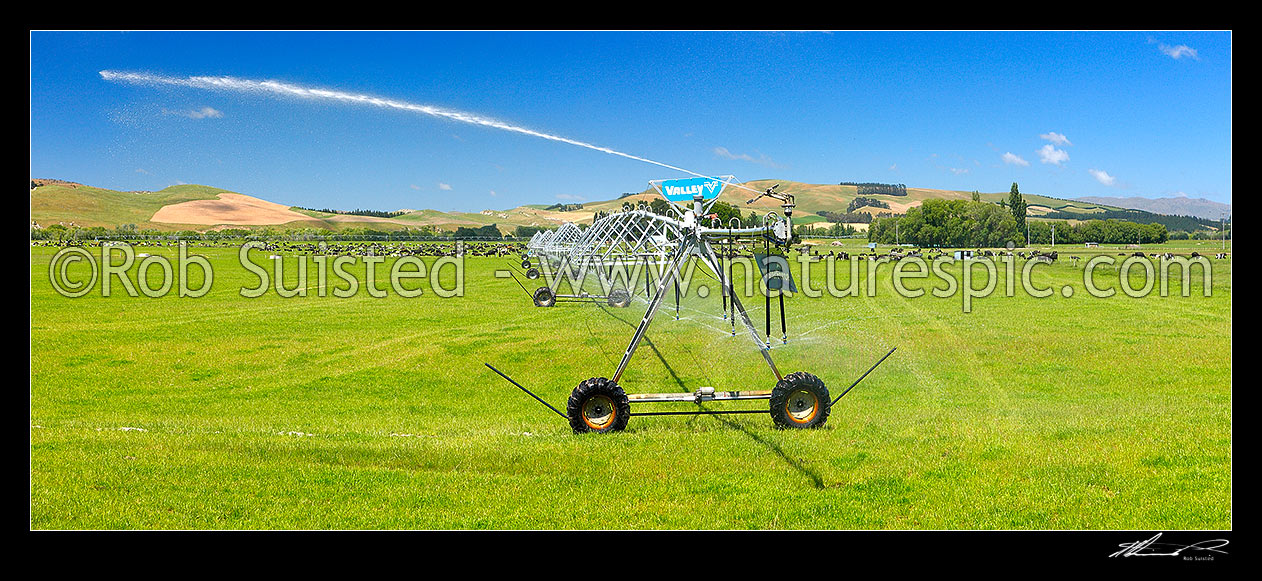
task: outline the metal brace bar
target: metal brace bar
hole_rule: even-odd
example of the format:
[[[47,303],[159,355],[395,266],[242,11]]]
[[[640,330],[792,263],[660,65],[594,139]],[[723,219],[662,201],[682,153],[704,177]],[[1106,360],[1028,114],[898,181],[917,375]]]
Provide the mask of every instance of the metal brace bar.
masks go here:
[[[484,362],[484,365],[538,401],[562,417],[568,420],[568,416],[555,408],[542,399],[537,396],[500,371],[489,364]]]
[[[768,414],[769,410],[705,410],[703,411],[672,411],[650,412],[632,412],[628,416],[661,416],[684,415],[714,415],[737,414]]]
[[[664,272],[658,282],[656,290],[647,310],[632,339],[616,371],[611,379],[616,384],[619,380],[653,318],[665,295],[665,288],[671,279],[677,276],[680,263],[691,256],[691,247],[689,243],[683,242],[676,249],[677,256],[673,257],[670,268]]]
[[[869,369],[836,398],[830,403],[830,407],[834,405],[869,374],[895,351],[896,351],[897,347],[890,350],[887,354],[878,361]]]

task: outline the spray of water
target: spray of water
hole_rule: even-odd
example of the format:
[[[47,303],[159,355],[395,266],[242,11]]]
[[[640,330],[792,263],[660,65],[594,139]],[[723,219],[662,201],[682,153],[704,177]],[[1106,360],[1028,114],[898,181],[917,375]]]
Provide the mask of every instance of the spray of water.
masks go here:
[[[350,93],[329,89],[301,86],[274,80],[253,80],[224,76],[206,76],[174,77],[144,73],[103,70],[99,74],[106,81],[148,86],[177,86],[201,89],[329,101],[377,107],[418,113],[464,123],[503,130],[568,144],[655,165],[699,177],[709,177],[680,167],[569,138],[533,130],[475,114],[432,106],[361,94]],[[742,189],[757,191],[739,184],[732,184]]]

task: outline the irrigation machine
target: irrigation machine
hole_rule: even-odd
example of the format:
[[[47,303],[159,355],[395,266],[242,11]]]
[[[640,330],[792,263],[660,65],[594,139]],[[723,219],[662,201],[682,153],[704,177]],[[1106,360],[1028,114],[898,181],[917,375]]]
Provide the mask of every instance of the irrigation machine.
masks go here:
[[[767,339],[762,338],[733,287],[728,263],[719,259],[716,245],[730,257],[736,248],[762,245],[765,251],[753,253],[769,290],[795,290],[785,259],[773,249],[788,248],[792,236],[793,194],[776,191],[778,186],[759,191],[737,183],[732,175],[649,181],[651,186],[670,203],[675,218],[641,210],[620,211],[598,219],[585,230],[572,223],[533,235],[521,259],[528,279],[540,278],[540,270],[595,269],[602,277],[602,290],[590,294],[580,287],[567,294],[558,293],[559,275],[530,295],[536,307],[551,307],[560,301],[605,302],[614,307],[628,307],[636,290],[608,284],[612,269],[637,262],[659,266],[655,283],[645,276],[645,295],[648,305],[615,371],[608,377],[593,377],[582,381],[573,389],[563,413],[492,365],[484,365],[568,421],[574,433],[623,431],[631,416],[647,416],[769,413],[776,428],[816,428],[825,424],[834,405],[896,350],[891,349],[836,398],[816,375],[801,371],[783,374],[771,356],[771,293],[765,291]],[[720,283],[724,318],[730,320],[733,337],[738,316],[776,380],[772,390],[721,390],[706,385],[690,393],[628,393],[618,383],[668,294],[668,286],[674,283],[675,311],[678,320],[680,274],[694,257],[702,262]],[[735,220],[725,226],[717,223],[709,211],[727,185],[757,193],[746,205],[768,196],[781,202],[782,215],[768,211],[759,227],[740,227]],[[705,402],[769,400],[769,410],[713,410],[700,407]],[[634,403],[695,403],[696,409],[681,411],[631,411]],[[782,343],[787,341],[782,291],[779,298]],[[581,272],[569,280],[584,278]]]

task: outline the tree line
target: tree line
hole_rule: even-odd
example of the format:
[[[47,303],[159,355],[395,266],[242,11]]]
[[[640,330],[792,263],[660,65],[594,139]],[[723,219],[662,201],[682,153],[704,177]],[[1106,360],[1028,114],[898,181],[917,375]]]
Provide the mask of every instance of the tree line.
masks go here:
[[[816,224],[804,224],[794,226],[795,233],[808,236],[823,236],[838,237],[853,236],[858,234],[858,229],[849,224],[841,223],[834,223],[826,228]]]
[[[1049,219],[1071,219],[1080,220],[1085,217],[1094,220],[1114,219],[1142,223],[1158,223],[1163,225],[1169,230],[1177,230],[1193,232],[1219,226],[1219,222],[1190,216],[1156,214],[1142,210],[1128,209],[1108,210],[1086,214],[1056,210],[1039,217]]]
[[[54,224],[44,228],[31,228],[31,240],[87,240],[99,238],[145,238],[176,237],[182,239],[210,240],[255,237],[265,238],[276,237],[293,237],[309,239],[359,237],[388,240],[404,240],[421,238],[468,239],[505,238],[496,224],[474,227],[459,227],[453,232],[444,231],[433,225],[424,225],[393,230],[381,230],[369,227],[353,227],[330,230],[315,228],[289,228],[267,227],[247,229],[235,228],[207,231],[186,230],[178,231],[147,229],[137,229],[135,224],[126,224],[110,229],[101,226],[83,227]],[[537,232],[554,228],[518,225],[510,237],[519,238],[529,238]]]
[[[892,212],[878,212],[874,214],[863,212],[847,212],[819,211],[815,213],[828,221],[836,223],[870,223],[876,218],[895,216]]]
[[[476,228],[464,227],[462,226],[457,228],[452,236],[457,239],[480,238],[493,238],[498,239],[503,237],[496,224],[491,224]]]
[[[898,242],[930,247],[1003,247],[1010,241],[1018,245],[1025,245],[1027,233],[1031,244],[1051,244],[1054,226],[1056,243],[1075,244],[1090,242],[1110,244],[1153,244],[1165,242],[1169,237],[1166,227],[1159,223],[1144,224],[1114,219],[1083,221],[1075,224],[1065,221],[1029,221],[1027,226],[1019,228],[1016,215],[995,204],[962,200],[931,200],[911,209],[902,217],[877,218],[868,229],[868,241],[887,244]]]
[[[860,196],[853,199],[847,206],[847,212],[850,213],[862,207],[873,207],[889,209],[890,207],[888,203],[877,199]]]
[[[760,226],[763,222],[762,216],[752,210],[742,217],[740,207],[721,201],[716,201],[710,208],[710,215],[714,216],[713,220],[707,217],[701,219],[702,226],[710,226],[716,224],[726,227],[730,225],[740,228]],[[671,206],[670,202],[662,198],[655,198],[648,202],[642,201],[634,204],[629,201],[624,201],[621,206],[621,211],[643,210],[667,217],[677,217]],[[598,220],[609,215],[609,211],[600,211],[595,213],[593,221]],[[735,224],[731,219],[736,219]],[[735,226],[738,222],[740,226]]]
[[[344,215],[363,216],[371,217],[390,218],[408,213],[402,210],[396,211],[383,211],[359,209],[348,211],[325,208],[320,209],[298,206],[294,206],[296,209],[325,213]]]
[[[868,229],[868,241],[889,244],[898,242],[930,247],[1001,247],[1010,241],[1018,242],[1024,239],[1019,234],[1014,216],[999,206],[993,204],[960,200],[926,199],[920,206],[910,208],[904,216],[874,219]]]
[[[1052,232],[1055,227],[1055,243],[1078,244],[1089,242],[1112,244],[1154,244],[1166,242],[1169,237],[1166,227],[1159,223],[1140,224],[1135,222],[1113,219],[1083,221],[1076,224],[1062,221],[1029,221],[1029,239],[1032,244],[1052,244]]]
[[[497,228],[493,234],[485,227],[477,229],[467,229],[454,235],[430,225],[389,230],[381,230],[369,227],[353,227],[331,230],[316,228],[285,228],[268,226],[259,228],[231,228],[207,231],[138,229],[135,224],[124,224],[111,229],[100,226],[83,227],[55,224],[42,228],[31,228],[30,240],[54,240],[59,241],[106,239],[161,239],[168,238],[192,240],[214,240],[256,238],[283,238],[317,240],[324,239],[344,239],[361,237],[366,239],[397,240],[469,238],[478,237],[502,238]]]
[[[858,195],[880,195],[903,196],[907,195],[907,187],[903,184],[890,184],[871,182],[843,182],[838,185],[849,186],[856,186]]]

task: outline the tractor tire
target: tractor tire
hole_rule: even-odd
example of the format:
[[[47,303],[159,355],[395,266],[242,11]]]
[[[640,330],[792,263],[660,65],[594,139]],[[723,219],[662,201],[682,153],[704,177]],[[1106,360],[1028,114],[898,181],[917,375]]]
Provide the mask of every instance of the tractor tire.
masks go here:
[[[527,270],[525,275],[527,278],[532,280],[540,278],[540,273],[538,269],[532,267]]]
[[[818,377],[805,372],[797,372],[784,376],[773,390],[770,402],[770,413],[777,428],[785,429],[790,428],[799,429],[820,427],[826,422],[830,411],[831,402],[828,389]]]
[[[612,291],[608,297],[608,305],[611,307],[620,308],[624,308],[630,305],[631,301],[630,293],[627,290],[619,288]]]
[[[550,307],[554,305],[556,301],[554,293],[550,288],[545,286],[537,289],[533,296],[533,301],[536,306],[541,307]]]
[[[598,433],[605,433],[624,430],[627,425],[630,414],[629,400],[623,389],[611,380],[601,377],[584,380],[574,389],[567,403],[567,413],[571,427],[576,434],[591,432]]]

